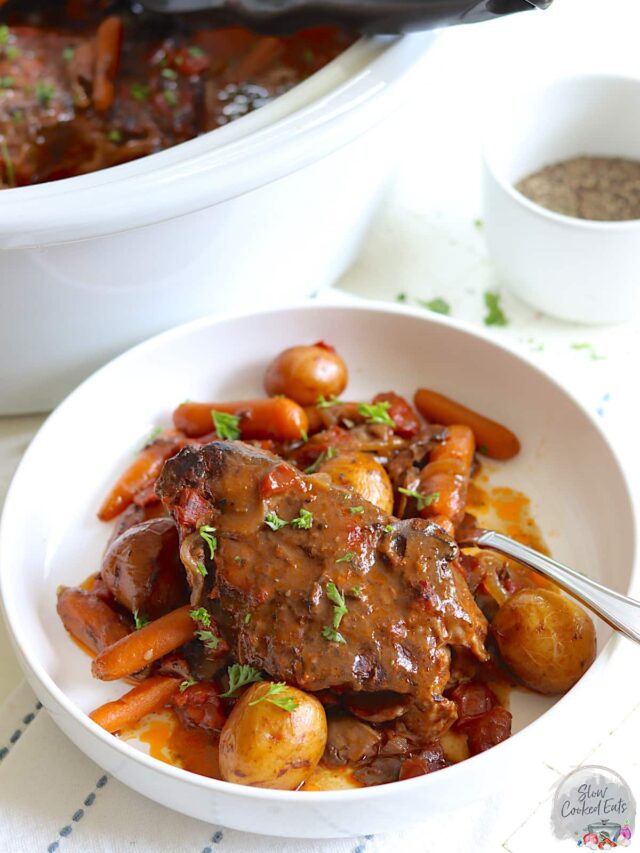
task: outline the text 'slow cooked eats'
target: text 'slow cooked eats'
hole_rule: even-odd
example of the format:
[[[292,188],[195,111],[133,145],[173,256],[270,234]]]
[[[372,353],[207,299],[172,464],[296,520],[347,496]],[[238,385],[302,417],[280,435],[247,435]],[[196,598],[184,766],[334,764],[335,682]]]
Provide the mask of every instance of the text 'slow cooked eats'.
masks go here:
[[[301,791],[391,783],[434,772],[491,748],[511,736],[510,689],[562,694],[580,678],[596,656],[595,630],[589,616],[548,581],[494,553],[460,548],[455,540],[476,525],[474,495],[483,455],[505,463],[519,451],[519,441],[509,429],[431,390],[417,389],[414,406],[392,390],[358,402],[346,399],[347,365],[331,346],[322,342],[284,350],[266,369],[264,384],[268,397],[227,402],[182,402],[173,413],[173,427],[153,434],[104,500],[98,517],[114,524],[99,570],[78,587],[58,589],[58,612],[68,632],[93,656],[92,673],[98,680],[126,680],[129,692],[91,712],[92,719],[113,735],[144,741],[156,756],[194,772],[239,784]]]

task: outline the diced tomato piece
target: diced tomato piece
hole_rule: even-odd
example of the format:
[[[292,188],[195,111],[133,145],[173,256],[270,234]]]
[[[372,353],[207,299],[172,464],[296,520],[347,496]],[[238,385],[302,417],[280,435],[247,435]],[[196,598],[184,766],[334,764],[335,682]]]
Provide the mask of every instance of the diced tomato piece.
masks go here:
[[[298,473],[289,465],[285,463],[282,463],[277,465],[266,474],[261,483],[260,488],[260,495],[265,498],[280,493],[286,492],[295,487],[302,487],[302,482]]]
[[[201,47],[194,45],[178,49],[170,59],[170,63],[175,71],[186,76],[198,75],[209,69],[211,63],[209,57]]]
[[[208,731],[220,731],[227,720],[217,686],[211,682],[200,682],[189,687],[181,693],[177,693],[171,698],[171,703],[180,719],[185,725],[204,729]]]
[[[414,411],[410,404],[402,397],[392,392],[384,392],[376,395],[373,399],[373,403],[389,402],[391,404],[388,413],[395,424],[395,432],[403,438],[411,438],[417,434],[421,427],[421,423],[418,416]]]
[[[404,759],[400,772],[399,779],[402,780],[412,778],[434,772],[447,766],[442,747],[437,741],[418,753],[413,753]]]
[[[455,727],[459,729],[464,727],[493,709],[498,703],[497,697],[484,682],[470,681],[459,684],[448,697],[457,704],[458,718]]]
[[[512,716],[507,710],[500,706],[496,706],[486,714],[474,721],[465,729],[467,736],[469,751],[471,755],[475,755],[496,745],[509,738],[511,734],[511,728]]]
[[[180,497],[180,505],[175,507],[174,511],[177,523],[182,526],[197,527],[206,522],[207,518],[211,512],[210,506],[206,499],[195,490],[196,489],[184,489]]]

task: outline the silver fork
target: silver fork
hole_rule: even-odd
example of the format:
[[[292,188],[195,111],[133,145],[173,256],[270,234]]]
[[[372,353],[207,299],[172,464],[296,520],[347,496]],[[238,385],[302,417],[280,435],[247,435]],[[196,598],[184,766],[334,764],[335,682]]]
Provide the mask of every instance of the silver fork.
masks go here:
[[[630,639],[640,643],[640,602],[619,593],[589,578],[581,573],[550,558],[500,533],[477,528],[464,533],[459,543],[462,547],[469,546],[490,549],[513,559],[551,579],[594,612],[612,627]]]

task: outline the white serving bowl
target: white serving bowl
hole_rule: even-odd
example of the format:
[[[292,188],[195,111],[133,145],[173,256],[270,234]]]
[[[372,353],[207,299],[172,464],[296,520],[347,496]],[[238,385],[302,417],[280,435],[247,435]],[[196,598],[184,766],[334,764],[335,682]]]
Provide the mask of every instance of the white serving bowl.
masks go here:
[[[640,79],[605,75],[583,75],[554,81],[499,101],[499,108],[488,122],[484,151],[484,224],[489,249],[504,284],[534,308],[564,320],[597,324],[620,323],[640,313],[640,288],[637,281],[640,264],[640,220],[616,222],[589,221],[557,214],[532,202],[515,189],[515,183],[545,166],[581,155],[640,158]]]
[[[184,399],[225,399],[260,394],[264,367],[281,347],[322,338],[335,344],[351,370],[348,396],[357,399],[391,388],[410,396],[420,384],[443,391],[511,426],[522,440],[522,454],[499,469],[492,482],[522,489],[531,497],[533,511],[555,556],[625,593],[637,579],[634,515],[625,476],[609,444],[591,417],[553,379],[474,329],[448,319],[391,306],[335,306],[309,305],[242,316],[207,318],[160,335],[121,356],[85,382],[51,415],[28,449],[10,488],[0,527],[0,594],[10,633],[26,677],[57,724],[81,750],[124,783],[161,804],[203,820],[245,830],[292,837],[324,837],[383,832],[420,821],[427,813],[447,813],[470,801],[483,799],[509,779],[512,766],[526,773],[528,751],[558,737],[558,713],[565,706],[572,716],[582,714],[586,696],[591,709],[608,700],[599,688],[616,645],[607,627],[599,626],[599,657],[584,677],[559,703],[522,692],[512,699],[515,729],[525,729],[489,752],[428,776],[369,789],[308,793],[255,789],[200,777],[151,758],[133,745],[106,734],[85,713],[123,691],[123,685],[92,680],[89,660],[67,636],[54,609],[58,584],[74,585],[96,568],[111,528],[96,521],[95,512],[107,488],[154,425],[168,423],[173,405]]]
[[[215,311],[289,303],[335,281],[352,260],[397,159],[403,125],[396,117],[399,107],[415,92],[425,90],[423,59],[436,35],[425,33],[402,38],[382,37],[360,40],[317,74],[258,111],[213,132],[140,160],[88,175],[0,192],[0,415],[49,410],[83,378],[118,352],[161,330]]]

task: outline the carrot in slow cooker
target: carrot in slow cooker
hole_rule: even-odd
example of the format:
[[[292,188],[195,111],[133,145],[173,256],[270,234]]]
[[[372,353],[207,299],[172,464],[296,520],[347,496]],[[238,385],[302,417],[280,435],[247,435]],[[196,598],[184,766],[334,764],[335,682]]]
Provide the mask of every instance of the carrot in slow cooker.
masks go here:
[[[495,459],[506,460],[516,455],[520,449],[520,443],[517,437],[509,429],[498,423],[438,393],[428,389],[418,389],[415,395],[415,405],[424,418],[431,423],[447,425],[456,424],[465,424],[473,431],[478,448],[480,452]]]
[[[99,112],[105,112],[110,109],[113,104],[115,92],[115,81],[118,69],[123,32],[123,22],[118,16],[109,16],[102,21],[97,30],[95,43],[96,47],[95,70],[92,91],[92,97],[94,108]]]

